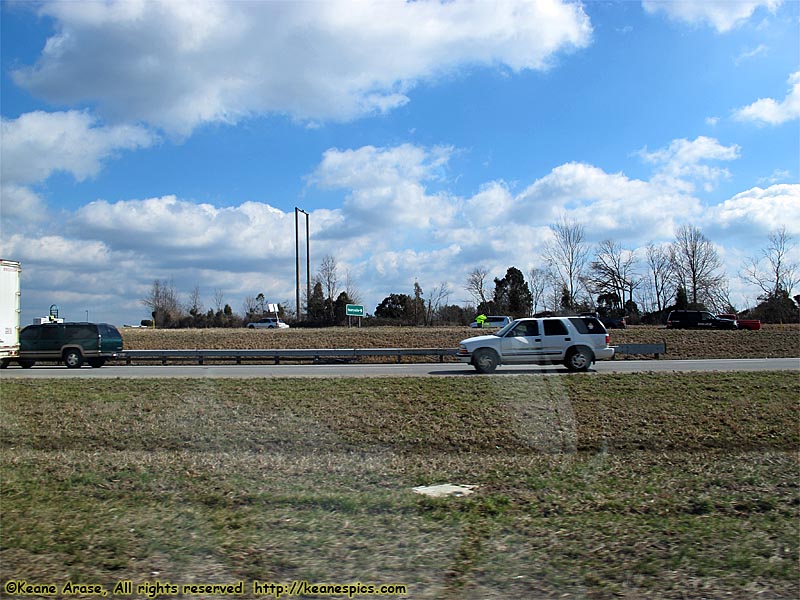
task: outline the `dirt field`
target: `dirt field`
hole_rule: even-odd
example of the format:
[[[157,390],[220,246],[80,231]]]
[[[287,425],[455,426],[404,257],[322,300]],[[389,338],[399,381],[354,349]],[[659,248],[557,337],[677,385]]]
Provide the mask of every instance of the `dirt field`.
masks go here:
[[[123,329],[124,345],[126,349],[253,349],[276,348],[456,348],[462,339],[480,334],[477,330],[464,327],[397,327],[341,328],[321,329],[256,330],[240,329],[203,329],[171,330]],[[759,331],[701,331],[671,330],[646,326],[630,327],[625,330],[610,330],[611,344],[665,342],[667,351],[663,358],[673,359],[726,358],[761,358],[800,357],[800,325],[766,325]]]

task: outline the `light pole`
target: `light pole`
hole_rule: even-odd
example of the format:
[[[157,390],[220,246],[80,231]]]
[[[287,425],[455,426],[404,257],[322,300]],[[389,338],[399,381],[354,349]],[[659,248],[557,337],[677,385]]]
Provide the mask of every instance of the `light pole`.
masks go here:
[[[295,211],[296,271],[296,297],[297,315],[298,321],[301,320],[300,287],[300,267],[299,244],[299,234],[298,230],[299,220],[299,213],[303,213],[306,218],[306,268],[307,290],[307,299],[310,299],[310,272],[309,231],[309,213],[295,206]]]

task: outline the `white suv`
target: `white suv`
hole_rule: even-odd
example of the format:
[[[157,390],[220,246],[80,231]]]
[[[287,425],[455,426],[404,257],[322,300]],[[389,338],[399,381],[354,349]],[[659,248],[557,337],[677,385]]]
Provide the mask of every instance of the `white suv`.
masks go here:
[[[611,359],[614,354],[614,348],[609,346],[610,339],[604,325],[596,317],[548,317],[518,319],[492,334],[465,339],[460,344],[458,355],[459,361],[473,365],[479,373],[492,373],[497,366],[504,364],[546,364],[563,363],[570,371],[585,371],[597,360]]]

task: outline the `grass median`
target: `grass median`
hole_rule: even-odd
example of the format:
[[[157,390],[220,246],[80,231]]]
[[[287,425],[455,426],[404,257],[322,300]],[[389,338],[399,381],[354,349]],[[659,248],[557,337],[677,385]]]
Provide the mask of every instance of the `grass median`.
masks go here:
[[[798,596],[798,474],[800,383],[794,373],[715,373],[418,379],[120,380],[0,380],[2,511],[0,579],[45,583],[67,581],[104,584],[110,590],[118,580],[224,584],[244,580],[250,597],[252,581],[405,584],[413,598],[675,597],[792,598]],[[413,493],[412,487],[445,482],[478,486],[470,497],[430,498]]]

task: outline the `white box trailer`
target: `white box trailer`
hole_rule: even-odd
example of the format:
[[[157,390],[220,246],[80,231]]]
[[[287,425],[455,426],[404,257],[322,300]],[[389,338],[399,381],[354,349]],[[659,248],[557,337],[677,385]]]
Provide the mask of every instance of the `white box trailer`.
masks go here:
[[[17,358],[19,353],[20,298],[20,282],[21,266],[18,261],[0,259],[0,368],[5,368],[11,360]]]

